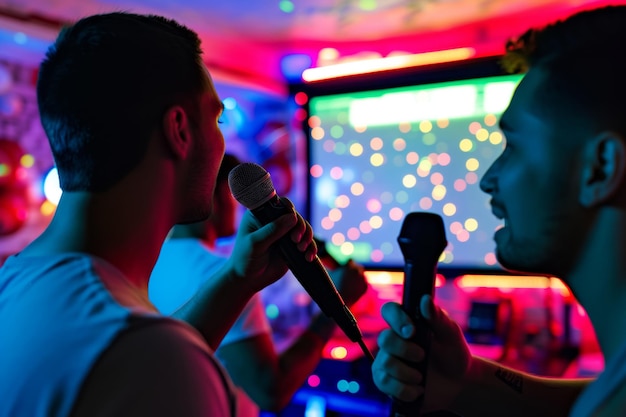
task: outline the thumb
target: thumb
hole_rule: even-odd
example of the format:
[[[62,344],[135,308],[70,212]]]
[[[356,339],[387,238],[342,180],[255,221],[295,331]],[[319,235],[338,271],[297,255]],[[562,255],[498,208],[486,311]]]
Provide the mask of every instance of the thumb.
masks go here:
[[[395,302],[386,302],[381,309],[381,314],[383,318],[395,332],[402,337],[408,339],[414,334],[415,328],[412,320],[411,319],[402,308],[401,305]]]
[[[424,295],[420,301],[420,311],[422,315],[426,320],[433,333],[433,336],[440,341],[444,342],[447,340],[457,340],[458,327],[441,307],[435,305],[431,295]]]

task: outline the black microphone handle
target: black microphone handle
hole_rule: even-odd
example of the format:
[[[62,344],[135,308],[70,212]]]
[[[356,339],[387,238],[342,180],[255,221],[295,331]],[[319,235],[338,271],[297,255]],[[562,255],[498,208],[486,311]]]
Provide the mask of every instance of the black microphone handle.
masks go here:
[[[432,333],[428,324],[420,310],[421,299],[426,295],[434,296],[437,263],[440,255],[447,245],[442,217],[436,214],[425,212],[414,212],[408,214],[404,220],[398,240],[399,245],[405,260],[402,308],[414,322],[415,330],[412,340],[424,349],[424,359],[417,363],[409,364],[419,370],[422,375],[421,385],[426,388],[427,374],[430,352]],[[404,402],[397,399],[392,400],[391,417],[414,417],[418,416],[424,400],[424,395],[411,402]]]
[[[434,265],[426,262],[415,262],[407,261],[405,264],[405,276],[402,301],[402,309],[412,318],[415,328],[415,332],[411,340],[424,349],[424,359],[420,362],[410,364],[414,367],[419,370],[422,375],[422,380],[421,385],[425,387],[427,380],[427,369],[429,361],[432,332],[427,323],[420,310],[420,301],[424,295],[433,295],[433,290],[435,285],[436,267],[436,262]],[[424,395],[422,395],[412,402],[405,402],[395,399],[393,399],[391,417],[417,417],[424,400]],[[411,279],[411,277],[421,277],[421,279]],[[433,277],[427,281],[426,277]]]
[[[358,342],[362,340],[362,335],[354,316],[341,297],[327,271],[317,256],[310,262],[305,259],[305,255],[298,250],[294,242],[286,235],[279,239],[278,244],[289,268],[305,290],[318,305],[323,313],[334,320],[340,328],[352,342]],[[251,210],[252,214],[262,223],[266,224],[275,220],[282,215],[295,212],[293,208],[282,203],[276,194],[270,200],[259,207]]]

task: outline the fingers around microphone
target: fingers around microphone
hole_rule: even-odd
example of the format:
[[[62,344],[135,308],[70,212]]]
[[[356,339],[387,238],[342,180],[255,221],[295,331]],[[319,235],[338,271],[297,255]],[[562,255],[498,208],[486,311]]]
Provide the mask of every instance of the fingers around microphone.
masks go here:
[[[422,377],[420,372],[406,363],[391,355],[384,351],[379,351],[372,366],[372,376],[374,381],[378,388],[385,393],[403,401],[413,401],[425,392],[421,385]]]
[[[312,228],[308,222],[302,218],[301,214],[296,213],[298,220],[298,224],[291,230],[290,235],[291,240],[297,245],[297,249],[305,253],[305,258],[310,262],[317,256],[317,247],[313,237],[313,232]]]
[[[382,305],[381,312],[382,316],[385,320],[395,332],[405,338],[410,338],[414,333],[415,329],[411,318],[405,313],[400,304],[393,302],[389,302]]]
[[[377,342],[380,349],[388,354],[401,358],[404,361],[415,363],[421,362],[424,358],[424,350],[418,345],[411,341],[406,340],[398,336],[397,333],[390,329],[384,329],[378,336]]]

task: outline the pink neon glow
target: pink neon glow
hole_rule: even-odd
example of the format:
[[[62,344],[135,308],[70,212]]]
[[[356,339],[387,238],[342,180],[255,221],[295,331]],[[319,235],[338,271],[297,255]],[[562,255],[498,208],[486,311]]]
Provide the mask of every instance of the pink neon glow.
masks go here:
[[[302,92],[299,92],[294,95],[294,99],[295,103],[301,106],[302,106],[307,103],[308,99],[308,97],[306,93]]]
[[[295,110],[294,117],[296,120],[300,122],[304,121],[307,117],[307,111],[303,108],[299,108]]]
[[[314,374],[313,374],[309,376],[307,380],[308,385],[314,388],[319,386],[321,381],[320,382],[320,377]]]
[[[454,282],[462,289],[485,288],[508,289],[530,289],[534,288],[541,289],[550,289],[558,291],[565,297],[569,297],[572,295],[568,288],[564,285],[562,281],[555,277],[533,276],[518,276],[496,275],[463,275]]]
[[[376,286],[403,285],[404,279],[404,272],[400,271],[366,270],[364,273],[367,281],[371,286]],[[446,280],[444,276],[440,274],[436,274],[435,281],[435,287],[440,287],[445,284]]]

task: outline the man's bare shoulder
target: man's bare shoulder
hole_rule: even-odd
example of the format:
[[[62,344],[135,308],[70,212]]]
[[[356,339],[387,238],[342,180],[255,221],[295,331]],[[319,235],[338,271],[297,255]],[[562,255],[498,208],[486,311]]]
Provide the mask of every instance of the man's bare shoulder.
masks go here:
[[[73,411],[73,417],[90,416],[167,416],[171,415],[200,416],[230,416],[230,394],[226,378],[206,344],[195,331],[183,323],[166,318],[162,319],[140,320],[134,319],[129,328],[118,337],[96,363],[84,383]]]

